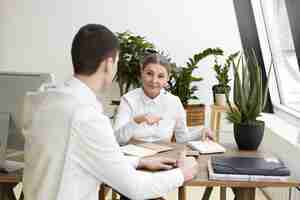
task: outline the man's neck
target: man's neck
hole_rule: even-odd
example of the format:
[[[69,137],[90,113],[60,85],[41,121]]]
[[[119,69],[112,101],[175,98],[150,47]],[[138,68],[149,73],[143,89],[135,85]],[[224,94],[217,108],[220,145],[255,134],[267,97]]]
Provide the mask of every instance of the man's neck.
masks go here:
[[[81,75],[75,74],[74,76],[85,84],[95,93],[96,93],[100,90],[101,90],[103,86],[101,85],[103,85],[100,78],[99,80],[99,77],[96,77],[92,75],[91,76]]]

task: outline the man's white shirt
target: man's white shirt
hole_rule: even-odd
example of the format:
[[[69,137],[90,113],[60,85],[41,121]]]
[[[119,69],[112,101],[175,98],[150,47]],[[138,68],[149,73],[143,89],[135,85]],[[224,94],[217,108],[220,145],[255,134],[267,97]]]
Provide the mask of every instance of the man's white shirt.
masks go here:
[[[132,199],[147,199],[159,197],[169,192],[182,185],[184,179],[180,168],[162,172],[149,173],[136,170],[138,160],[134,158],[129,159],[123,155],[116,140],[109,120],[103,113],[101,104],[92,90],[79,80],[74,77],[63,85],[58,87],[53,87],[47,91],[43,92],[39,101],[34,105],[31,118],[24,131],[26,143],[25,148],[24,190],[25,200],[42,200],[46,199],[51,200],[94,200],[98,199],[98,187],[103,182],[111,186],[116,190]],[[65,125],[61,121],[62,116],[67,115],[64,109],[59,112],[51,107],[55,104],[56,98],[47,99],[47,95],[53,92],[62,95],[70,97],[60,102],[61,106],[70,107],[71,112],[69,125]],[[60,142],[65,138],[66,142]],[[56,133],[57,138],[53,138]],[[69,133],[68,137],[65,133]]]
[[[146,96],[142,88],[137,88],[124,95],[121,100],[116,117],[114,127],[115,133],[117,140],[120,144],[126,144],[131,139],[135,139],[150,142],[165,140],[171,140],[174,133],[177,142],[182,143],[200,138],[200,128],[198,132],[189,133],[186,123],[186,113],[179,98],[162,89],[158,96],[152,99]],[[148,125],[145,123],[137,124],[133,119],[135,116],[150,114],[163,118],[156,124],[152,125]]]

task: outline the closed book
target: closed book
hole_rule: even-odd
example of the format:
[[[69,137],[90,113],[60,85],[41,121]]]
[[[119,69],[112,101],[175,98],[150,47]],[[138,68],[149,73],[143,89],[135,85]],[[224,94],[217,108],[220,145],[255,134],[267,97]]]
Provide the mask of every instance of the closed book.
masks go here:
[[[216,156],[212,156],[210,160],[208,165],[209,171],[209,175],[210,179],[229,180],[229,179],[234,180],[244,180],[248,181],[253,180],[285,180],[289,177],[290,173],[289,169],[286,167],[282,161],[276,158],[272,157],[242,157]]]

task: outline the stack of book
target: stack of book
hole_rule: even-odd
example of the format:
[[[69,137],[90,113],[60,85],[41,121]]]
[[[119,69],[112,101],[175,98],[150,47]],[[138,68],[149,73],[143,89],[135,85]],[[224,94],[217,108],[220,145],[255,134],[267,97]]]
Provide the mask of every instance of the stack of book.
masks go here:
[[[272,180],[276,181],[281,180],[285,180],[291,175],[289,170],[282,161],[274,157],[241,157],[219,156],[212,156],[209,160],[208,166],[209,178],[215,180],[226,180],[247,181]]]

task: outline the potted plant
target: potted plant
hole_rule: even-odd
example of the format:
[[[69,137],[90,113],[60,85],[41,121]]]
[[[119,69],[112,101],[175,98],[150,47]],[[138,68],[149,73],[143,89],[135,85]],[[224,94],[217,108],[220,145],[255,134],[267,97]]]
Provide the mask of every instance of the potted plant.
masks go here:
[[[222,51],[217,48],[208,48],[196,54],[189,58],[186,66],[180,67],[173,63],[172,68],[171,74],[167,89],[168,91],[177,96],[178,96],[181,101],[187,112],[187,122],[188,126],[192,126],[199,125],[203,123],[204,117],[204,104],[192,105],[188,104],[189,100],[194,99],[199,99],[193,94],[197,90],[197,86],[192,86],[192,83],[201,81],[203,77],[196,77],[192,75],[193,70],[197,68],[199,63],[202,59],[207,57],[210,55],[214,55],[218,54]]]
[[[225,91],[226,91],[226,89],[229,94],[231,89],[229,85],[230,80],[228,74],[230,68],[231,62],[238,54],[238,52],[230,55],[226,58],[225,62],[222,66],[218,61],[218,56],[223,55],[223,51],[221,49],[219,53],[220,54],[213,55],[215,56],[214,67],[213,67],[216,74],[216,78],[218,81],[218,83],[212,87],[213,92],[213,96],[214,104],[217,105],[221,106],[225,106],[226,102]]]
[[[140,79],[140,63],[142,58],[148,53],[152,53],[156,52],[154,44],[148,41],[143,37],[132,33],[128,31],[120,33],[116,33],[120,43],[120,52],[118,64],[118,69],[116,74],[115,79],[118,83],[120,91],[121,96],[129,91],[130,88],[135,88],[141,86]]]
[[[264,132],[264,127],[265,125],[263,121],[257,119],[265,106],[266,102],[268,85],[268,79],[265,86],[263,88],[261,69],[256,58],[254,51],[250,52],[241,54],[239,57],[237,64],[236,64],[234,59],[231,60],[233,64],[234,74],[234,83],[233,94],[234,106],[231,102],[230,104],[228,92],[229,91],[225,90],[226,94],[226,100],[230,110],[227,113],[227,119],[233,123],[234,129],[234,137],[238,147],[241,150],[256,150],[260,144],[262,140]],[[272,65],[271,65],[268,73],[268,77],[269,77],[271,70]]]

